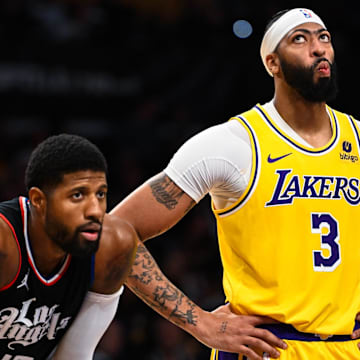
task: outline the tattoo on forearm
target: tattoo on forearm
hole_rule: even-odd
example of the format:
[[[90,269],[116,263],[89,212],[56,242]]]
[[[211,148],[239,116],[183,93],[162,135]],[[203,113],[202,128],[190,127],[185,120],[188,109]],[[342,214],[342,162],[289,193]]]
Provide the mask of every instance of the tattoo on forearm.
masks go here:
[[[144,284],[149,284],[152,280],[152,275],[151,273],[155,266],[155,263],[151,255],[143,245],[139,244],[136,253],[134,262],[130,272],[129,277],[133,278],[139,281]],[[135,271],[135,267],[136,269],[138,271]]]
[[[195,326],[197,325],[197,315],[195,315],[195,310],[194,312],[195,304],[190,302],[191,301],[187,301],[188,308],[187,308],[185,312],[183,311],[176,305],[175,309],[171,312],[170,316],[170,320],[171,318],[175,318],[179,320],[184,324],[186,323],[191,324]]]
[[[176,302],[181,304],[181,300],[182,298],[179,299],[179,291],[176,290],[178,289],[173,288],[168,284],[167,283],[165,287],[157,286],[154,292],[154,298],[155,302],[159,303],[160,306],[164,306],[166,301],[176,301]]]
[[[184,193],[184,192],[177,187],[166,175],[163,175],[150,182],[150,186],[152,190],[152,193],[158,202],[162,204],[169,210],[173,210],[177,205],[179,200]]]
[[[136,279],[142,283],[145,284],[149,284],[152,280],[151,274],[148,272],[143,272],[139,274],[134,274],[133,269],[132,269],[129,275],[129,277]]]
[[[159,304],[160,308],[167,307],[167,304],[172,302],[176,304],[169,316],[169,319],[173,318],[176,323],[176,319],[177,320],[184,324],[187,323],[191,324],[196,325],[196,321],[197,317],[194,313],[195,304],[188,300],[184,305],[183,302],[184,294],[174,287],[167,283],[166,282],[165,287],[157,286],[154,293],[154,301]],[[187,308],[184,307],[187,306]]]
[[[166,313],[169,319],[178,324],[185,324],[187,323],[196,326],[197,322],[197,316],[195,311],[196,305],[188,299],[184,302],[185,295],[170,283],[157,268],[155,261],[144,245],[139,244],[138,249],[133,267],[129,276],[129,278],[135,279],[143,285],[137,284],[131,284],[130,288],[140,298],[164,316]],[[143,286],[151,286],[146,292]],[[149,293],[150,288],[153,289],[151,296]],[[154,285],[150,285],[153,281]]]
[[[155,280],[159,282],[162,281],[164,281],[164,279],[162,275],[163,274],[156,271],[155,272]]]
[[[135,257],[134,264],[135,266],[139,266],[140,265],[143,269],[147,270],[151,270],[154,268],[155,264],[153,260],[150,255],[146,253],[144,254],[138,253],[138,251]]]

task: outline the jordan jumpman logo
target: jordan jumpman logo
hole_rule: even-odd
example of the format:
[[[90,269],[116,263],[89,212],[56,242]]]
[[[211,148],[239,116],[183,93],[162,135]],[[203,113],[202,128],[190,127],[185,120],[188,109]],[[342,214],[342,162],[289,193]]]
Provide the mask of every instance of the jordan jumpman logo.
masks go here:
[[[29,291],[29,288],[27,283],[29,274],[30,268],[29,268],[26,274],[21,282],[17,287],[18,288],[20,288],[24,286],[26,287],[27,291]]]

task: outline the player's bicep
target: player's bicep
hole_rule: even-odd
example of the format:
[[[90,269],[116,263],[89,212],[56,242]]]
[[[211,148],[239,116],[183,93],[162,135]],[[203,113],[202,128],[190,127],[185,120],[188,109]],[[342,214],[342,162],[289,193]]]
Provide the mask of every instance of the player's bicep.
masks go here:
[[[133,225],[141,240],[145,240],[158,235],[164,232],[178,222],[195,203],[193,199],[174,183],[166,174],[162,172],[150,179],[118,204],[111,212],[111,213],[120,217],[128,221]]]

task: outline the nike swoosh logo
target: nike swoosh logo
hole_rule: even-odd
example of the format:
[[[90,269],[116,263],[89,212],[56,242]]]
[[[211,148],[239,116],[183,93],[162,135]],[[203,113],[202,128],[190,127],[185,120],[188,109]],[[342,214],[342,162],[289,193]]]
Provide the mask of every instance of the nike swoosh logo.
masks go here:
[[[273,163],[282,159],[292,154],[293,153],[289,153],[278,157],[272,158],[270,154],[268,155],[268,159],[266,160],[270,163]]]

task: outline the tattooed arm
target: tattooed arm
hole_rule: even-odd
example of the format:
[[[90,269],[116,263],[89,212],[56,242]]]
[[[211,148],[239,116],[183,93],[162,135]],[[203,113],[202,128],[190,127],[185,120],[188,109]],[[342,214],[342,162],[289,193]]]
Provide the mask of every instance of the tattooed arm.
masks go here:
[[[160,173],[145,183],[128,196],[110,212],[130,222],[138,233],[139,238],[143,241],[161,234],[170,228],[178,222],[195,204],[194,200],[173,183],[164,173]]]
[[[274,320],[258,316],[245,316],[233,314],[229,306],[222,306],[213,312],[208,312],[202,309],[194,303],[168,280],[161,271],[151,255],[143,244],[139,241],[136,258],[126,284],[134,293],[154,310],[174,324],[186,331],[208,347],[230,352],[239,353],[247,356],[249,360],[261,360],[262,356],[257,355],[255,351],[261,353],[266,352],[270,354],[272,358],[276,358],[280,355],[273,346],[283,347],[285,343],[266,330],[256,328],[257,325],[274,322]]]
[[[202,309],[195,304],[165,277],[144,245],[139,241],[135,261],[126,284],[135,294],[161,315],[189,333],[207,346],[225,351],[245,354],[250,360],[259,360],[263,359],[253,351],[268,352],[273,358],[278,357],[278,353],[273,346],[284,347],[282,341],[266,330],[256,328],[256,325],[272,321],[259,316],[242,316],[233,314],[228,307],[212,313]],[[174,225],[194,206],[195,202],[164,174],[160,173],[141,186],[114,208],[111,213],[116,215],[130,222],[138,233],[140,240],[144,241],[162,233]]]
[[[196,326],[198,317],[197,312],[197,306],[192,302],[165,277],[158,268],[153,258],[144,245],[139,242],[135,261],[130,274],[125,284],[139,297],[151,307],[172,322],[181,327],[186,324],[190,324]]]

